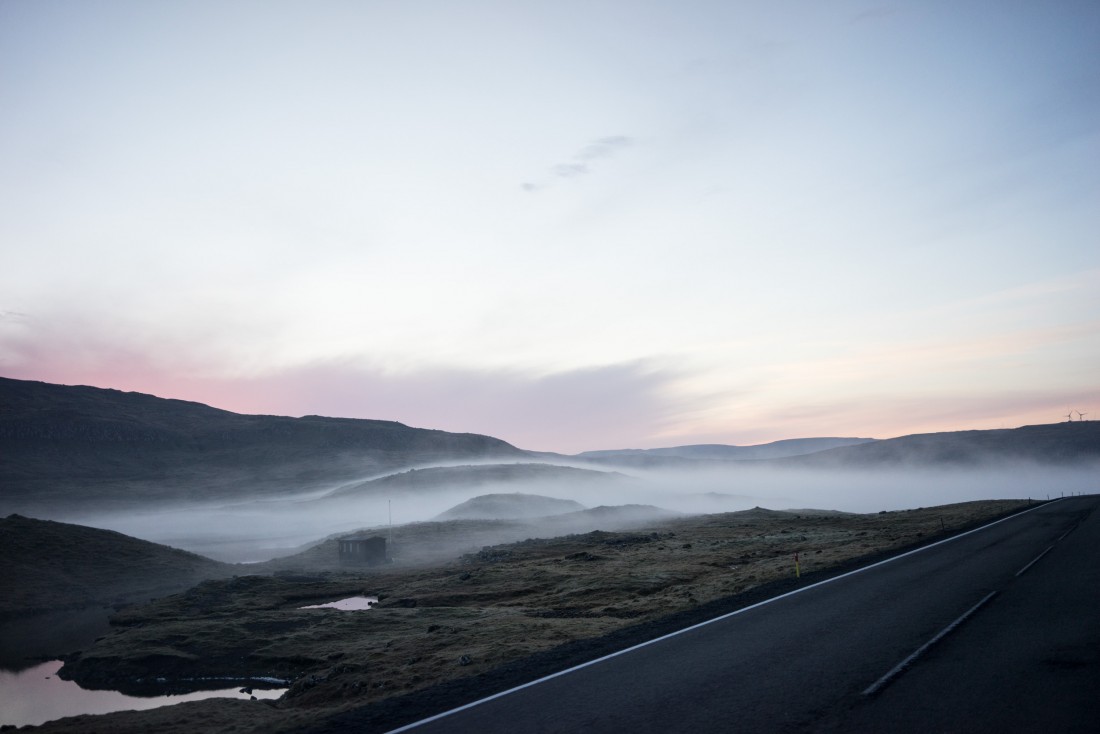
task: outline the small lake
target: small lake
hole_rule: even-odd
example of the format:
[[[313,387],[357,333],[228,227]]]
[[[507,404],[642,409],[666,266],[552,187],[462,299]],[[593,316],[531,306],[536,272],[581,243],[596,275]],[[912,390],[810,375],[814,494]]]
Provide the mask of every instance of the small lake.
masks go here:
[[[199,691],[185,694],[144,697],[129,696],[115,691],[87,690],[57,677],[63,661],[49,658],[62,655],[84,647],[109,630],[108,617],[111,610],[105,608],[74,611],[44,613],[0,623],[0,725],[36,725],[66,716],[107,713],[123,710],[144,710],[194,700],[216,697],[250,698],[249,694],[239,693],[241,688],[252,683],[225,680],[223,689]],[[254,688],[252,695],[258,698],[277,698],[285,691],[285,687],[269,690]]]
[[[332,602],[314,605],[299,607],[299,609],[317,609],[328,608],[346,611],[359,611],[371,609],[373,605],[378,604],[378,599],[374,597],[356,596]]]
[[[64,664],[59,660],[53,660],[16,672],[0,669],[0,725],[37,725],[59,718],[84,714],[101,714],[125,710],[145,710],[178,703],[220,697],[251,699],[249,694],[240,692],[242,682],[226,689],[201,691],[185,694],[143,697],[128,696],[114,691],[87,690],[79,687],[76,683],[59,679],[56,674]],[[259,699],[272,699],[280,697],[286,688],[263,690],[255,688],[251,695]]]
[[[279,698],[287,688],[256,689],[257,682],[224,681],[225,688],[170,695],[132,696],[115,691],[83,689],[74,682],[60,679],[57,675],[63,664],[61,660],[30,663],[31,659],[64,654],[83,647],[108,630],[108,608],[81,611],[48,613],[0,624],[0,725],[38,725],[60,718],[85,714],[101,714],[127,710],[146,710],[179,703],[217,697],[271,699]],[[379,601],[377,597],[356,596],[322,604],[306,606],[302,609],[332,609],[350,612],[368,610]],[[246,686],[251,687],[251,694],[239,692]],[[276,681],[258,685],[279,685]],[[208,686],[213,681],[202,681]]]

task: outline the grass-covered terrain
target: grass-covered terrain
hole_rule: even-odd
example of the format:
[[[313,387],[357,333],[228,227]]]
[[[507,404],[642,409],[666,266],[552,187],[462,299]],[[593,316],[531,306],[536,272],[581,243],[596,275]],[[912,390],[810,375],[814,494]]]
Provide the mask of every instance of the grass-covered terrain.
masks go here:
[[[188,588],[203,579],[229,576],[234,572],[233,567],[184,551],[130,537],[119,533],[58,522],[38,520],[13,515],[0,519],[0,587],[0,619],[22,616],[37,612],[132,603]]]
[[[1025,501],[988,501],[868,515],[760,510],[667,520],[624,533],[596,532],[493,546],[432,567],[405,568],[398,565],[347,572],[300,573],[206,581],[188,591],[116,614],[113,631],[69,660],[62,674],[88,686],[127,686],[137,678],[162,677],[170,680],[215,675],[288,677],[295,681],[278,703],[215,701],[138,713],[68,719],[45,725],[45,732],[108,730],[114,732],[295,731],[350,707],[377,706],[381,730],[394,722],[387,718],[430,706],[434,691],[467,680],[470,695],[501,685],[500,670],[514,677],[545,673],[547,654],[561,667],[606,652],[599,640],[628,640],[651,633],[672,616],[685,621],[737,606],[739,600],[781,584],[796,584],[794,556],[798,552],[801,573],[811,577],[861,558],[912,546],[1021,507]],[[358,594],[376,595],[381,602],[371,611],[347,612],[299,607]]]

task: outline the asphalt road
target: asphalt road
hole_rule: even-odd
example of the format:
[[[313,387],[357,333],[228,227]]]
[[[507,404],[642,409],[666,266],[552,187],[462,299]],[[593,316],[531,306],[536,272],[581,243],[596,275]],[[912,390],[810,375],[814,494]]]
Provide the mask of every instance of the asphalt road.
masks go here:
[[[1100,731],[1100,511],[1100,495],[1059,500],[988,527],[746,609],[398,731],[508,733],[880,731],[901,732],[1095,732]],[[907,665],[898,666],[922,648],[926,651]]]

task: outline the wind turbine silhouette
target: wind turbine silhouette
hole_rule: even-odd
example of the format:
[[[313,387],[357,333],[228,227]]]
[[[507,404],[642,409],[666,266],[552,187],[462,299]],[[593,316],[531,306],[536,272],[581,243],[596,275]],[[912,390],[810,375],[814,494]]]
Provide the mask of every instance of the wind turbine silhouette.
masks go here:
[[[1079,417],[1079,421],[1083,421],[1084,420],[1084,416],[1088,414],[1086,413],[1082,413],[1080,410],[1076,411]]]
[[[1067,420],[1068,422],[1072,422],[1072,417],[1073,411],[1071,410],[1066,414]]]

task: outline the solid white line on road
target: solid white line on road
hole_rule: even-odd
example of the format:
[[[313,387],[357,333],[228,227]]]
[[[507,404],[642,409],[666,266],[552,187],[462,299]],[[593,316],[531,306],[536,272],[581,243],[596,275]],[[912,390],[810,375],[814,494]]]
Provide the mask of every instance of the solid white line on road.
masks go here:
[[[862,692],[862,695],[869,696],[875,694],[894,678],[906,669],[919,657],[937,642],[961,624],[994,596],[998,592],[994,590],[923,645],[899,663],[878,680]]]
[[[1016,578],[1020,576],[1025,572],[1034,564],[1039,560],[1051,550],[1053,549],[1054,545],[1052,544],[1038,555],[1038,556],[1028,563],[1015,574]]]
[[[1004,522],[1024,515],[1061,500],[1057,498],[1026,510],[1008,516],[979,527],[851,571],[785,593],[653,639],[520,685],[392,730],[386,734],[399,734],[468,709],[588,667],[699,628],[749,611],[785,598],[877,567],[984,530]]]

